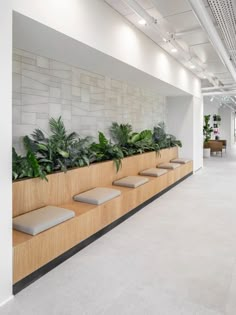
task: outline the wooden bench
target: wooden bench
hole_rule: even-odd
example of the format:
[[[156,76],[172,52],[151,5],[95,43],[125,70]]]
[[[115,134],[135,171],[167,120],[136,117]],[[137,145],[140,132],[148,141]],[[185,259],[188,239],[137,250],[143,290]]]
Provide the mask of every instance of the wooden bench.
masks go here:
[[[75,217],[39,234],[33,236],[13,230],[13,236],[14,254],[13,258],[14,270],[14,284],[18,283],[25,278],[40,268],[45,265],[121,217],[186,176],[192,173],[193,168],[192,161],[182,165],[176,169],[171,170],[159,177],[150,177],[148,182],[136,188],[119,187],[121,195],[101,205],[94,205],[73,201],[72,197],[77,194],[95,187],[113,187],[112,182],[117,179],[130,175],[138,175],[140,171],[150,168],[178,157],[178,148],[162,149],[160,157],[154,152],[147,153],[126,158],[122,162],[122,168],[117,174],[112,161],[93,164],[88,167],[79,168],[71,170],[66,173],[59,172],[48,176],[48,182],[37,179],[30,179],[19,181],[13,183],[13,209],[14,217],[41,207],[48,205],[60,206],[75,211]]]

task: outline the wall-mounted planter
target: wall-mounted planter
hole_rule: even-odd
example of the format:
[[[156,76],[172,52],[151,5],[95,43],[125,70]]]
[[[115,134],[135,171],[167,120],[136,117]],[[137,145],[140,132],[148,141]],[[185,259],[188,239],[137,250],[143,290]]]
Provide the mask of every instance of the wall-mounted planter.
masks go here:
[[[122,195],[101,205],[94,205],[83,203],[73,201],[72,197],[80,192],[88,190],[95,187],[111,187],[113,181],[120,178],[130,175],[136,175],[142,170],[156,166],[161,163],[166,162],[178,157],[178,148],[162,149],[159,155],[154,152],[146,153],[129,157],[123,159],[121,169],[117,174],[113,161],[99,163],[93,164],[88,167],[84,167],[71,170],[66,173],[60,172],[48,176],[48,182],[37,178],[18,181],[13,183],[13,215],[16,216],[47,205],[63,206],[68,209],[75,211],[75,217],[65,222],[34,236],[13,230],[14,258],[14,283],[18,283],[27,276],[32,274],[41,267],[49,263],[53,260],[110,224],[114,222],[140,205],[177,182],[186,176],[192,173],[193,167],[192,161],[166,173],[160,177],[150,178],[148,182],[135,189],[123,187],[119,187]]]

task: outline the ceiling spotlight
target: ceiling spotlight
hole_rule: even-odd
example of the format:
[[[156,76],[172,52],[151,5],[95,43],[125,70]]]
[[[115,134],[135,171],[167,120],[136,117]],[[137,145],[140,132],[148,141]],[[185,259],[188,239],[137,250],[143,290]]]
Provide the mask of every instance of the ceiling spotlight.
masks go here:
[[[163,37],[164,38],[162,38],[164,42],[165,42],[169,41],[167,39]]]
[[[190,67],[191,69],[195,69],[197,67],[195,65],[191,65]]]
[[[203,79],[206,79],[207,78],[204,74],[203,77]]]
[[[171,51],[171,52],[176,53],[178,50],[176,48],[172,48]]]
[[[142,19],[137,22],[141,25],[147,25],[147,24],[146,20]]]
[[[211,103],[214,99],[214,97],[211,97],[210,101]]]

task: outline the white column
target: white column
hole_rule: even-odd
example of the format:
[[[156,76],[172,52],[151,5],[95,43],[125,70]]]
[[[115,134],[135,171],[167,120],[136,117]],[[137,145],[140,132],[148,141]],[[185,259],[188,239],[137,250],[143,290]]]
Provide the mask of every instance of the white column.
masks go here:
[[[203,163],[203,98],[201,98],[193,97],[193,148],[194,171],[196,171],[203,167]]]
[[[12,187],[11,174],[12,164],[11,160],[12,136],[12,14],[11,1],[0,0],[0,31],[1,35],[0,46],[0,102],[1,106],[0,123],[0,143],[1,151],[0,174],[1,209],[0,212],[0,306],[12,297]]]
[[[168,132],[176,136],[182,143],[183,147],[179,149],[179,156],[193,159],[194,163],[193,168],[195,172],[202,167],[203,155],[203,145],[202,126],[202,122],[203,108],[201,99],[191,96],[176,96],[174,97],[167,97],[167,120]]]
[[[234,115],[231,109],[227,107],[223,108],[220,108],[219,110],[219,114],[221,117],[221,122],[219,128],[220,134],[220,139],[225,140],[227,140],[227,148],[231,148],[233,146],[234,142],[234,119],[233,117]]]

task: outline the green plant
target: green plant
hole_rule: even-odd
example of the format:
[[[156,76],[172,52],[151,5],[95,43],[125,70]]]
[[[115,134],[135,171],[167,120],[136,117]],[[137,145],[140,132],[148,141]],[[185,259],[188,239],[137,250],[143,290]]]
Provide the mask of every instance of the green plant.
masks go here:
[[[139,133],[133,133],[129,142],[134,148],[136,153],[141,153],[151,151],[158,151],[159,149],[159,145],[153,141],[153,135],[151,130],[144,130]]]
[[[127,146],[129,142],[132,132],[132,126],[129,124],[118,124],[117,122],[113,122],[112,125],[109,130],[111,136],[113,141],[120,146],[123,147]]]
[[[134,154],[141,153],[149,151],[156,151],[160,150],[158,145],[154,143],[152,134],[151,130],[145,130],[139,133],[132,132],[132,126],[129,124],[119,124],[113,121],[112,125],[109,130],[112,138],[115,142],[121,149],[124,155],[125,156],[129,156]]]
[[[213,121],[217,122],[221,122],[221,116],[216,114],[214,114],[213,117]]]
[[[204,115],[204,123],[203,127],[204,143],[204,147],[207,147],[208,145],[209,140],[211,139],[211,135],[213,131],[213,129],[210,125],[210,119],[211,115]]]
[[[157,126],[154,127],[153,132],[153,136],[154,142],[158,144],[160,148],[161,149],[168,148],[176,146],[182,147],[182,145],[181,141],[176,139],[176,137],[170,134],[167,134],[165,130],[165,124],[164,122],[160,122]]]
[[[99,134],[98,138],[99,142],[97,143],[92,143],[90,148],[92,152],[93,152],[95,157],[95,161],[100,161],[113,160],[115,164],[117,172],[118,172],[121,167],[122,163],[121,161],[124,156],[122,151],[117,144],[113,144],[110,142],[101,131]]]
[[[39,163],[42,167],[45,172],[48,173],[59,170],[65,171],[69,168],[81,166],[89,165],[90,161],[90,157],[92,160],[92,155],[89,149],[90,143],[90,138],[80,139],[76,133],[74,132],[67,134],[64,124],[61,119],[61,116],[56,120],[53,118],[50,119],[49,123],[51,134],[49,137],[46,137],[44,133],[40,130],[36,129],[32,135],[32,139],[27,136],[24,137],[24,142],[28,142],[28,147],[25,149],[30,149],[37,156]]]
[[[47,180],[45,172],[42,169],[38,162],[36,157],[34,153],[30,151],[27,152],[26,156],[22,156],[17,154],[15,148],[13,148],[12,151],[12,166],[13,164],[12,176],[13,180],[24,178],[26,177],[31,178],[39,177]]]
[[[166,134],[164,128],[164,123],[154,128],[154,133],[150,130],[144,130],[138,133],[133,131],[131,124],[120,124],[113,122],[110,130],[111,136],[115,144],[108,140],[102,132],[99,132],[99,139],[98,143],[92,141],[90,137],[81,138],[74,132],[68,133],[60,116],[58,119],[51,118],[49,121],[50,135],[46,135],[42,130],[36,128],[31,136],[26,135],[23,139],[26,152],[25,156],[18,155],[13,147],[13,180],[28,177],[39,177],[47,180],[46,175],[55,171],[66,171],[70,168],[86,166],[93,162],[97,162],[110,160],[114,161],[117,171],[121,168],[123,157],[150,151],[159,151],[160,148],[175,146],[181,146],[181,142],[171,135]]]

